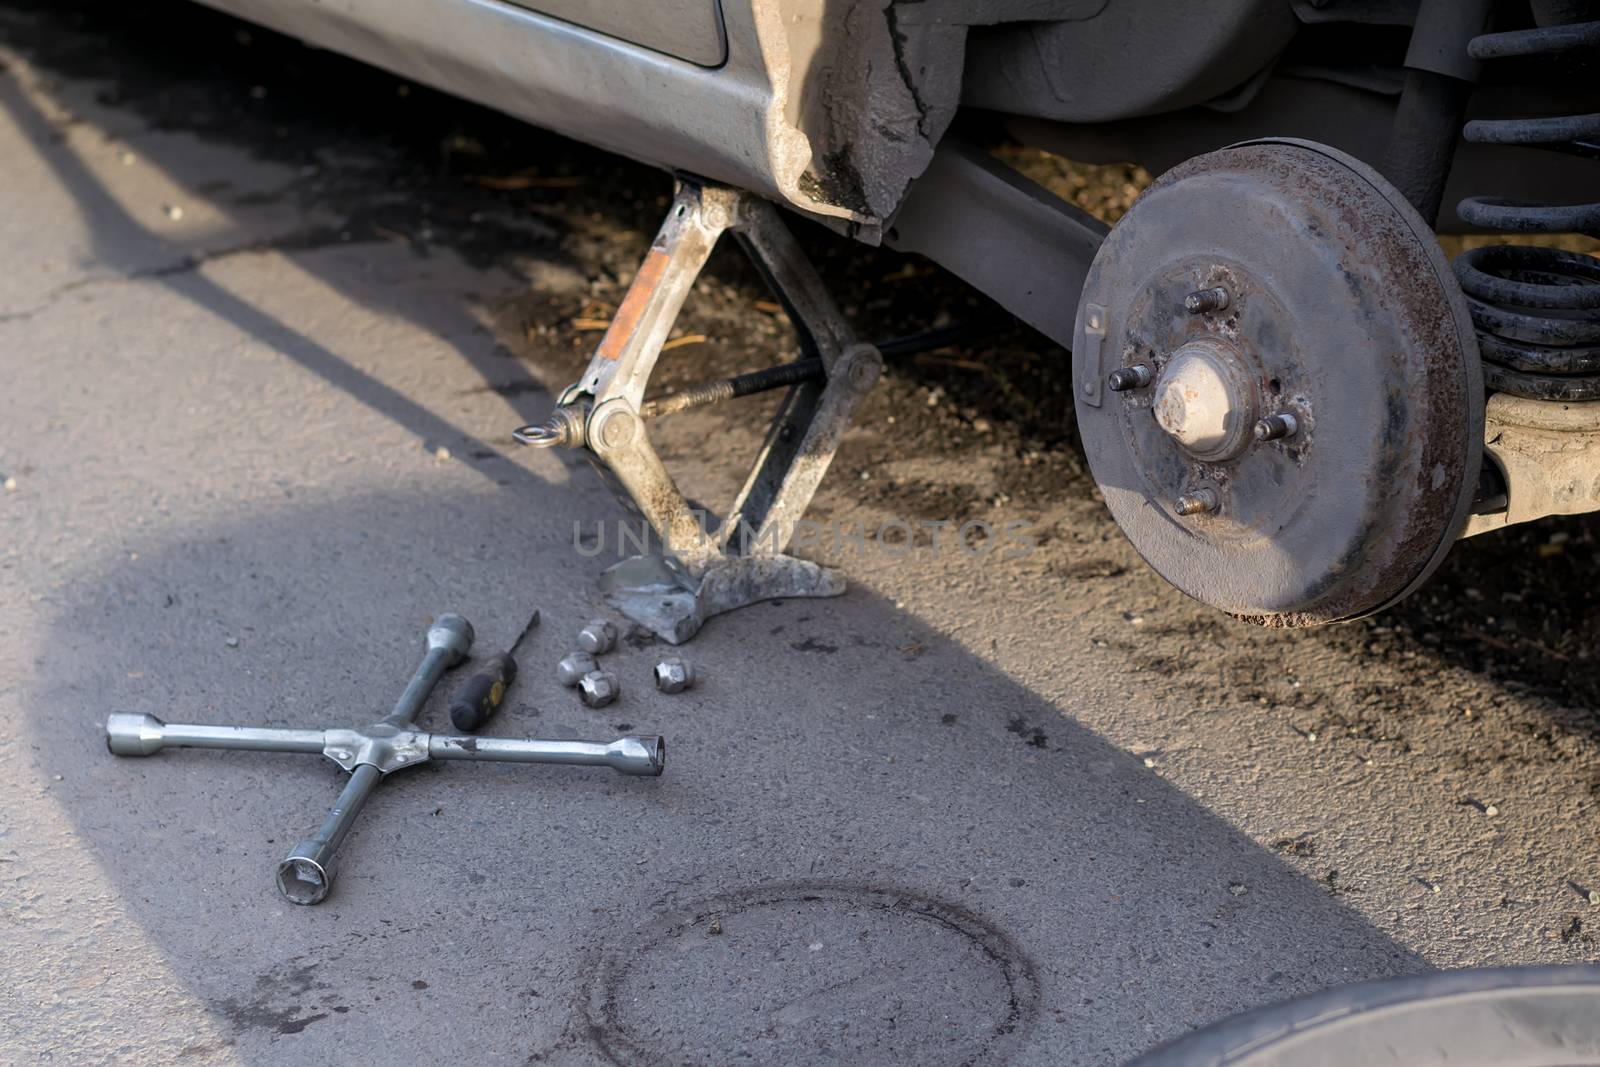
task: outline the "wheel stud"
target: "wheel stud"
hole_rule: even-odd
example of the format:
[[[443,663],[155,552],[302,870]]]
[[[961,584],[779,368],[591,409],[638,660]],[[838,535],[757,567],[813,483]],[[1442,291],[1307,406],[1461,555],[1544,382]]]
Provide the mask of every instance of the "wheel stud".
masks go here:
[[[1217,511],[1219,503],[1216,493],[1210,488],[1200,488],[1191,493],[1181,495],[1176,501],[1175,510],[1181,516],[1189,516]]]
[[[1254,438],[1259,441],[1271,441],[1290,437],[1297,433],[1298,424],[1294,415],[1287,413],[1281,413],[1263,418],[1256,423],[1253,430]]]
[[[1225,310],[1232,300],[1229,292],[1225,287],[1218,286],[1198,290],[1187,295],[1184,300],[1185,310],[1190,314],[1201,314]]]
[[[1119,368],[1111,372],[1108,378],[1108,386],[1111,391],[1120,392],[1147,386],[1153,378],[1153,373],[1150,367],[1144,364],[1137,364],[1132,366]]]

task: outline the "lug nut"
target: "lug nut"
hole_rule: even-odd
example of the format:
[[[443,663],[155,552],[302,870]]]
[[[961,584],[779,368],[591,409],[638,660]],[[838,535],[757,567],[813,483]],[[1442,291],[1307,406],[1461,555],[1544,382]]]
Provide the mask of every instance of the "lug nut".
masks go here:
[[[591,708],[603,707],[614,701],[618,695],[620,688],[616,675],[604,670],[594,670],[584,675],[578,682],[579,693],[584,704]]]
[[[556,672],[559,683],[568,688],[576,686],[582,677],[598,669],[596,661],[590,653],[583,651],[573,651],[558,662]]]
[[[1150,366],[1143,364],[1137,364],[1128,367],[1118,368],[1110,373],[1107,384],[1110,390],[1120,392],[1148,386],[1154,377]]]
[[[1270,441],[1291,437],[1298,432],[1298,424],[1294,415],[1287,413],[1280,413],[1260,419],[1254,426],[1253,435],[1259,441]]]
[[[1181,516],[1190,516],[1198,514],[1214,512],[1219,507],[1219,502],[1215,492],[1208,488],[1200,488],[1191,493],[1182,495],[1176,500],[1175,511]]]
[[[1229,292],[1225,287],[1217,286],[1198,290],[1187,295],[1184,300],[1185,310],[1190,314],[1201,314],[1225,310],[1232,300]]]
[[[578,633],[578,644],[583,651],[596,655],[608,652],[615,646],[617,635],[616,628],[610,621],[603,619],[594,619]]]
[[[663,693],[673,694],[681,692],[693,686],[695,679],[693,668],[689,663],[680,657],[673,656],[662,659],[654,668],[654,677],[656,688]]]

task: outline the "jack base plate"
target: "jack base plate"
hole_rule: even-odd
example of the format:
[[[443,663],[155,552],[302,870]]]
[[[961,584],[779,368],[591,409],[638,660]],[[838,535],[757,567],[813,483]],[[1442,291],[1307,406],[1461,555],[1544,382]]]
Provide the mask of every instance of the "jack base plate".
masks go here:
[[[803,597],[829,597],[842,595],[847,585],[840,571],[794,557],[780,554],[730,558],[711,564],[697,580],[675,561],[659,555],[633,556],[605,570],[599,583],[609,606],[674,646],[685,643],[699,631],[707,619],[764,600]]]

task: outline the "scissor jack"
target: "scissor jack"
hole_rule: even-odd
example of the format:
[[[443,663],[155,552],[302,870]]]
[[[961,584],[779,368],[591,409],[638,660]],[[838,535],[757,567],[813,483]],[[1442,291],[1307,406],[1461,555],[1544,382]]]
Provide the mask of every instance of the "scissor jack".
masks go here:
[[[357,729],[290,729],[165,723],[152,714],[111,713],[106,724],[107,746],[117,756],[150,756],[167,746],[322,754],[351,774],[333,808],[314,836],[296,845],[278,867],[276,884],[283,895],[295,904],[317,904],[327,896],[335,875],[336,853],[375,786],[390,773],[435,759],[609,766],[625,775],[661,775],[665,760],[665,741],[659,736],[625,736],[609,742],[493,738],[428,733],[418,729],[415,719],[444,672],[464,660],[473,641],[473,627],[459,615],[442,615],[427,628],[425,658],[390,714],[377,722]]]
[[[857,342],[815,270],[770,203],[736,189],[683,181],[659,232],[580,381],[564,390],[549,420],[517,429],[513,436],[524,445],[584,448],[625,505],[649,523],[662,550],[622,560],[604,573],[601,587],[615,609],[674,645],[687,641],[712,616],[768,598],[835,596],[844,591],[844,578],[835,570],[784,554],[797,524],[810,502],[857,407],[881,374],[882,358],[875,346]],[[757,373],[706,385],[675,396],[646,401],[644,392],[670,330],[714,245],[724,232],[732,232],[764,277],[798,332],[802,358]],[[707,531],[707,516],[685,500],[648,439],[647,419],[778,386],[788,388],[743,488],[716,531]]]

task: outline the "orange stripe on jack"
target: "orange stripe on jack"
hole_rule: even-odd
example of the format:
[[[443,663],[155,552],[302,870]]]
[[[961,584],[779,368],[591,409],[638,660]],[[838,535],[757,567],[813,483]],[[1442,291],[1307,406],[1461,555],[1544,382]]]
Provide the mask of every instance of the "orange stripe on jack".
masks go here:
[[[659,249],[652,249],[644,261],[597,349],[597,354],[603,358],[614,361],[618,360],[633,334],[664,274],[669,261],[668,253]]]

